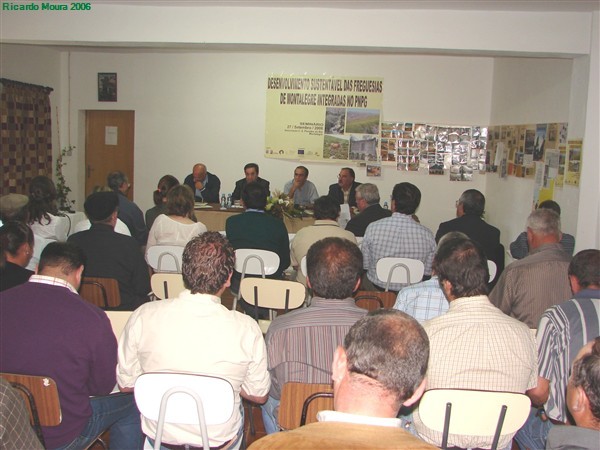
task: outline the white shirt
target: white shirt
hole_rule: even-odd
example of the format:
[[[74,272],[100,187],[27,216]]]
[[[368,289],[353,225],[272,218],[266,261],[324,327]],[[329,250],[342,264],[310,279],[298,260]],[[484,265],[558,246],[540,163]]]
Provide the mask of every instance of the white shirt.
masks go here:
[[[368,416],[360,415],[328,410],[318,412],[317,419],[320,422],[339,422],[370,425],[391,427],[402,428],[402,423],[401,419],[395,418],[387,418]]]
[[[243,423],[240,411],[240,389],[250,395],[263,396],[267,394],[270,387],[265,344],[258,324],[250,317],[228,309],[221,305],[218,297],[206,294],[193,294],[185,289],[178,298],[147,303],[134,311],[119,339],[117,380],[120,387],[133,387],[138,376],[147,372],[185,372],[211,375],[224,378],[231,383],[236,394],[234,412],[229,421],[222,425],[209,426],[210,446],[219,446],[234,437]],[[165,424],[163,441],[168,443],[201,445],[201,438],[195,425]],[[154,436],[156,429],[156,423],[142,417],[142,428],[145,433]]]
[[[147,247],[158,245],[169,245],[184,246],[194,237],[207,231],[207,227],[202,222],[190,223],[183,223],[172,219],[165,214],[161,214],[156,218],[148,235]]]
[[[41,217],[41,223],[36,220],[30,224],[33,234],[45,239],[57,240],[62,242],[66,241],[68,235],[70,230],[70,220],[68,216],[57,216],[50,214],[48,214],[50,218],[49,222],[45,217]]]

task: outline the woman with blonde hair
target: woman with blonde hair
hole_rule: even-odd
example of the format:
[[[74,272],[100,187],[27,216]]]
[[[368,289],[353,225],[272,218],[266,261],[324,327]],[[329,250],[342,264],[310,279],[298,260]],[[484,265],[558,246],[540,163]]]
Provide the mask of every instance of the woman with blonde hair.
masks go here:
[[[194,237],[207,231],[206,227],[202,222],[197,222],[194,213],[194,195],[191,189],[185,185],[178,185],[168,191],[166,204],[167,212],[158,216],[154,222],[150,231],[147,244],[147,248],[157,245],[169,245],[184,246]]]

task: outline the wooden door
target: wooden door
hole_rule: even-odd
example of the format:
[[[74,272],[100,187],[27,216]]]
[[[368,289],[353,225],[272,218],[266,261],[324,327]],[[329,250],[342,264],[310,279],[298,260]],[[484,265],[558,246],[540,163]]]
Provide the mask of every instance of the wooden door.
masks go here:
[[[101,110],[87,110],[86,115],[86,140],[85,165],[86,171],[85,196],[89,195],[95,186],[105,186],[107,176],[111,171],[119,170],[126,174],[132,187],[128,193],[129,199],[133,200],[134,172],[134,141],[135,111]]]

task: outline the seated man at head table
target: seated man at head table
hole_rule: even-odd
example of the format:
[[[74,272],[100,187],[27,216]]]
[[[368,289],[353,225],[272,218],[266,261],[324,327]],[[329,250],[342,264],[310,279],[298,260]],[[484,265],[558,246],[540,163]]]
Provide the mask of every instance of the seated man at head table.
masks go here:
[[[599,448],[600,440],[600,336],[596,338],[581,349],[574,363],[566,394],[568,408],[577,426],[560,426],[554,427],[550,430],[546,444],[546,449],[551,450],[595,450]]]
[[[241,200],[243,192],[246,186],[251,183],[257,183],[265,189],[267,198],[270,194],[270,183],[266,180],[259,177],[259,168],[258,164],[254,163],[249,163],[244,166],[245,177],[239,180],[235,183],[235,187],[232,196],[233,201]]]
[[[449,311],[422,324],[429,338],[431,355],[427,375],[427,389],[465,389],[523,393],[537,384],[537,358],[533,336],[526,325],[506,315],[491,304],[487,296],[489,272],[485,256],[479,245],[470,239],[454,238],[444,242],[437,250],[434,269],[440,284],[450,304]],[[448,446],[466,448],[490,448],[494,436],[467,435],[449,433]],[[413,423],[418,436],[428,442],[439,446],[442,441],[442,433],[427,427],[422,421],[417,407],[413,414]],[[510,448],[513,434],[500,435],[498,449]]]
[[[242,194],[242,202],[246,209],[244,213],[231,216],[226,220],[226,236],[235,250],[245,248],[266,250],[276,253],[281,260],[277,271],[268,278],[282,279],[284,270],[290,266],[289,236],[283,221],[265,213],[268,192],[261,184],[254,182],[246,185]],[[235,271],[231,283],[231,292],[238,293],[242,273]],[[242,300],[241,305],[251,315],[254,308],[248,303]],[[260,307],[261,315],[265,315],[267,311]]]
[[[266,338],[271,386],[268,401],[262,407],[263,423],[268,434],[280,431],[277,420],[282,388],[286,382],[329,383],[331,379],[331,367],[334,349],[342,344],[343,339],[352,325],[366,314],[366,310],[356,306],[352,294],[358,288],[362,272],[362,256],[356,244],[338,237],[328,237],[313,244],[308,251],[307,260],[308,275],[307,282],[314,294],[309,307],[296,310],[275,318],[269,328]],[[321,197],[329,200],[339,208],[336,202],[328,197]]]
[[[309,170],[304,166],[297,166],[294,171],[294,178],[286,183],[283,190],[284,194],[288,195],[295,205],[303,206],[304,207],[311,206],[319,196],[316,187],[312,182],[308,180]]]
[[[117,379],[122,391],[133,391],[137,377],[144,373],[165,371],[204,374],[226,379],[233,386],[235,406],[232,416],[223,424],[208,425],[209,446],[234,450],[241,447],[243,435],[243,409],[241,403],[241,397],[257,403],[266,402],[270,384],[264,339],[257,323],[249,316],[225,308],[221,303],[221,296],[229,285],[235,262],[235,254],[227,239],[217,232],[207,232],[189,241],[184,250],[182,260],[182,273],[185,290],[176,297],[146,304],[132,314],[119,340]],[[167,447],[190,445],[197,449],[204,444],[197,426],[165,423],[163,441]],[[142,421],[142,427],[147,436],[155,436],[157,423],[144,417]]]
[[[357,206],[359,213],[352,218],[346,225],[345,229],[351,232],[357,237],[363,237],[367,227],[371,223],[383,218],[389,217],[393,214],[390,210],[382,208],[380,204],[380,195],[377,186],[371,183],[364,183],[357,186],[355,196]]]
[[[514,259],[524,259],[529,253],[530,249],[527,237],[527,232],[523,231],[509,246],[511,255]],[[575,246],[575,238],[571,235],[566,233],[562,233],[562,238],[559,240],[566,254],[573,255]],[[561,209],[557,202],[551,200],[547,200],[540,203],[537,208],[548,209],[554,211],[560,217],[561,213]]]
[[[199,202],[214,203],[219,203],[219,196],[221,184],[220,179],[215,175],[207,171],[206,165],[199,163],[194,165],[192,173],[185,178],[184,184],[189,186],[194,193],[195,201]]]
[[[272,434],[258,440],[251,446],[251,450],[292,448],[297,449],[355,449],[359,448],[404,449],[431,449],[435,448],[405,431],[401,419],[396,418],[401,406],[412,406],[424,392],[429,353],[429,343],[425,331],[413,318],[399,311],[380,309],[370,313],[354,324],[345,337],[343,345],[335,350],[332,366],[334,398],[334,411],[320,411],[317,416],[317,422],[289,431]]]
[[[577,253],[569,265],[568,271],[569,281],[574,295],[572,299],[551,307],[544,312],[538,324],[536,342],[538,346],[538,381],[536,387],[527,391],[527,395],[531,398],[532,406],[530,416],[515,437],[521,448],[545,448],[548,433],[556,424],[562,425],[568,422],[566,394],[570,369],[579,350],[588,342],[600,335],[600,250],[588,249]]]
[[[328,195],[335,199],[340,204],[349,204],[350,207],[356,207],[356,189],[361,183],[355,181],[355,174],[354,169],[347,167],[341,169],[338,178],[338,182],[330,185]]]
[[[309,248],[316,242],[327,237],[339,237],[348,240],[357,246],[356,237],[350,232],[341,228],[337,221],[340,214],[340,206],[335,200],[328,196],[322,196],[317,199],[314,204],[314,213],[315,223],[298,231],[291,243],[290,256],[292,265],[296,270],[296,280],[306,285],[306,279],[301,270],[301,262],[303,257],[307,255]]]
[[[54,242],[47,245],[41,255],[38,271],[27,283],[3,292],[0,298],[0,372],[49,376],[57,383],[62,419],[59,426],[41,427],[48,448],[87,448],[105,430],[110,427],[111,448],[126,449],[142,448],[142,437],[139,414],[132,394],[109,395],[116,385],[117,343],[106,313],[97,307],[83,300],[77,293],[84,268],[85,256],[80,248],[71,243]]]

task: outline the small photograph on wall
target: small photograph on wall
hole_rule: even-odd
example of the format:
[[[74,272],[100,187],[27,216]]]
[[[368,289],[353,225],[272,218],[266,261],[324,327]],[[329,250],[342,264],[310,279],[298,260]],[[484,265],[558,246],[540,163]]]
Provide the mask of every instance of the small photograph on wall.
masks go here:
[[[117,101],[117,73],[98,73],[98,101],[113,102]]]

